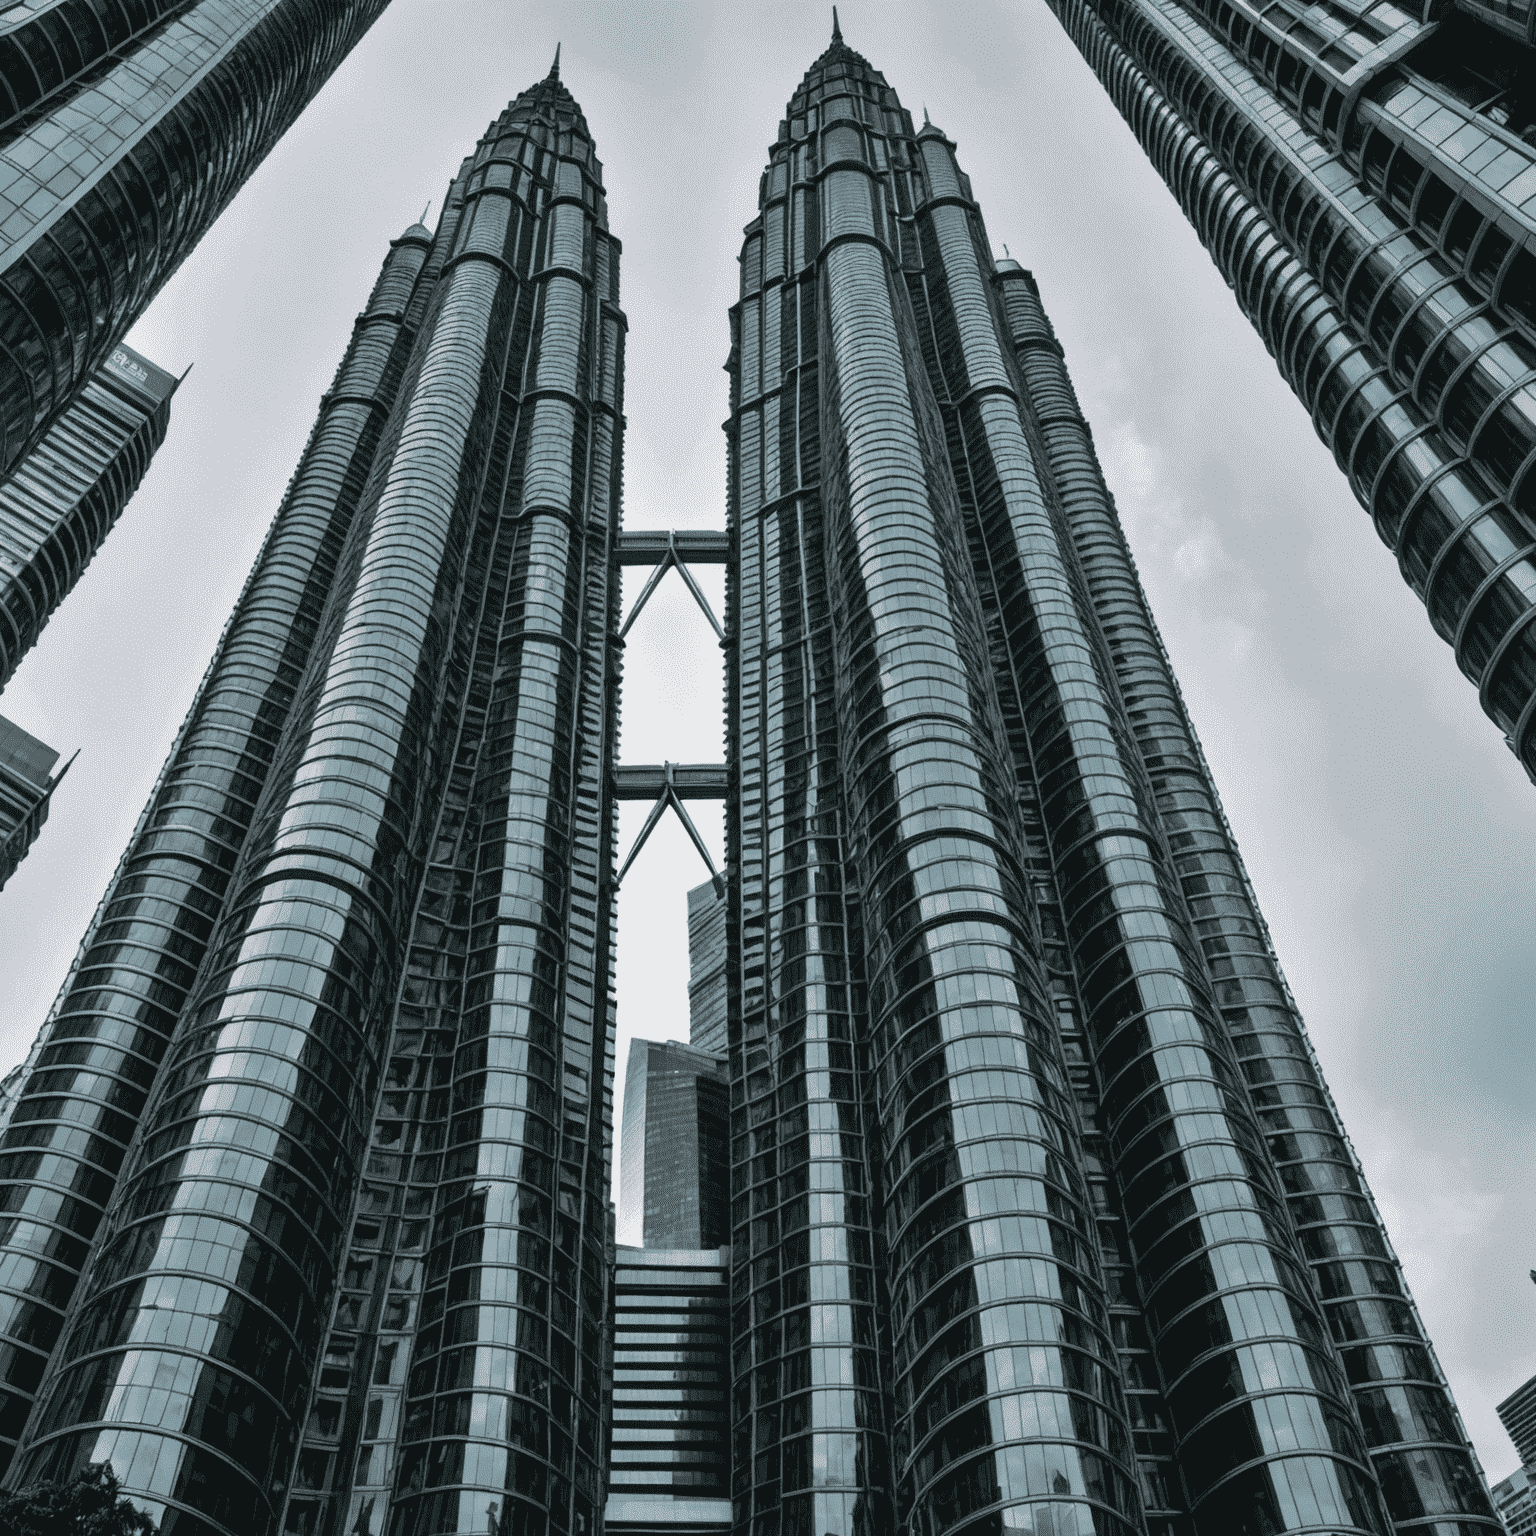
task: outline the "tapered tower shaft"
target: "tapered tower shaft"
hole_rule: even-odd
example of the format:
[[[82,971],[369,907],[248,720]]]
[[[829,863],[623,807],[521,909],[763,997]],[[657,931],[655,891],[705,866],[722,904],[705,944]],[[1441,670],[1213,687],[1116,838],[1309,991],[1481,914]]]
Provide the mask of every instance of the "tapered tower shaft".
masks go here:
[[[613,630],[624,326],[597,162],[581,112],[554,75],[510,106],[464,165],[425,261],[430,289],[329,587],[306,664],[192,991],[181,1013],[14,1476],[26,1480],[105,1458],[169,1531],[267,1532],[295,1520],[366,1529],[394,1490],[394,1530],[486,1529],[486,1520],[590,1531],[600,1515],[612,1061],[610,772],[617,709]]]

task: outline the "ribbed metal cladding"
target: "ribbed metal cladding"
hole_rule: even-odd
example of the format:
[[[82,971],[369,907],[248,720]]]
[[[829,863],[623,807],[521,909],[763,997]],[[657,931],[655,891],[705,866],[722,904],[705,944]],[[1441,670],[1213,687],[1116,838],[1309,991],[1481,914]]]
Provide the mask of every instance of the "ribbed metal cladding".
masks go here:
[[[384,9],[387,0],[205,0],[179,7],[130,7],[122,40],[105,47],[77,0],[68,0],[4,38],[0,60],[12,63],[10,120],[0,134],[0,383],[0,473],[7,472],[47,429],[208,229],[239,188]],[[65,42],[78,29],[85,49]]]
[[[736,559],[728,568],[728,864],[728,1056],[731,1088],[732,1460],[735,1529],[757,1536],[879,1536],[893,1521],[885,1423],[878,1243],[865,1103],[867,1056],[857,894],[847,889],[847,848],[836,709],[836,672],[822,507],[814,136],[807,138],[806,113],[816,111],[821,74],[814,67],[794,99],[764,179],[760,217],[749,224],[741,261],[741,301],[732,313],[729,519]]]
[[[1171,854],[1242,1070],[1349,1381],[1376,1473],[1397,1529],[1458,1536],[1497,1528],[1479,1467],[1282,974],[1145,598],[1059,347],[1032,277],[1010,262],[994,278],[1064,513],[1164,825],[1171,836]],[[1224,1390],[1202,1376],[1186,1413],[1204,1414]]]
[[[1097,1075],[1103,1126],[1118,1182],[1140,1289],[1178,1440],[1178,1459],[1196,1528],[1222,1533],[1256,1520],[1274,1530],[1384,1531],[1387,1527],[1343,1374],[1334,1358],[1275,1173],[1269,1165],[1169,858],[1168,848],[1042,456],[1027,426],[1009,335],[992,299],[986,238],[946,139],[926,126],[920,138],[927,198],[916,212],[924,249],[935,387],[946,406],[952,463],[973,507],[989,573],[1001,596],[999,616],[1031,761],[1022,768],[1036,784]],[[1243,1386],[1225,1402],[1208,1390],[1211,1379]]]
[[[1516,326],[1499,322],[1481,292],[1371,192],[1196,18],[1169,0],[1057,0],[1053,7],[1169,185],[1352,484],[1465,674],[1479,685],[1480,702],[1536,777],[1536,442],[1536,350]],[[1348,131],[1357,147],[1374,115],[1366,110]]]
[[[0,1203],[11,1216],[0,1242],[0,1334],[4,1335],[3,1461],[8,1464],[125,1153],[219,913],[314,639],[340,550],[351,523],[431,283],[418,283],[430,237],[417,225],[392,246],[320,413],[306,449],[152,796],[88,930],[60,996],[28,1059],[20,1101],[0,1139]]]

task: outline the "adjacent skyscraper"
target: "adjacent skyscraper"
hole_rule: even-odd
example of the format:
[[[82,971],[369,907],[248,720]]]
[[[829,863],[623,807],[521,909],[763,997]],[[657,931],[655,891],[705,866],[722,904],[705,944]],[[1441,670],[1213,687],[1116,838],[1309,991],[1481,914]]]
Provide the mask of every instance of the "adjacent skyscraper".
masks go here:
[[[1526,0],[1455,0],[1447,6],[1239,0],[1049,0],[1176,197],[1338,463],[1491,716],[1536,778],[1536,104],[1529,53],[1535,8]]]
[[[737,1531],[1174,1533],[1497,1531],[1489,1498],[1283,981],[1152,622],[1034,281],[1013,263],[997,263],[953,147],[934,126],[915,127],[881,76],[836,36],[788,104],[741,254],[741,300],[733,312],[729,604],[729,1020],[732,1123],[733,1480]]]
[[[56,608],[78,580],[138,486],[165,434],[177,380],[129,347],[119,345],[33,449],[0,485],[0,688],[4,687]]]
[[[387,4],[382,0],[64,0],[60,3],[10,7],[0,19],[0,473],[8,473],[68,407],[165,282]]]
[[[1524,1465],[1536,1464],[1536,1377],[1532,1377],[1508,1397],[1497,1405],[1497,1412]]]
[[[632,1532],[722,1525],[721,1396],[729,1385],[731,1526],[738,1536],[1390,1536],[1493,1536],[1498,1519],[1285,985],[1156,632],[1034,280],[997,261],[952,145],[836,35],[788,105],[747,233],[731,319],[725,769],[728,856],[723,917],[730,1252],[718,1248],[702,1197],[685,1248],[621,1250],[610,1264],[612,982],[624,320],[599,165],[582,115],[553,72],[494,122],[454,182],[435,233],[414,225],[395,243],[188,721],[0,1128],[0,1304],[13,1484],[105,1459],[175,1536],[594,1535],[606,1509]],[[703,1051],[647,1046],[631,1087],[684,1079],[671,1124],[700,1131],[667,1196],[707,1184]],[[698,979],[713,984],[712,912],[695,907]]]

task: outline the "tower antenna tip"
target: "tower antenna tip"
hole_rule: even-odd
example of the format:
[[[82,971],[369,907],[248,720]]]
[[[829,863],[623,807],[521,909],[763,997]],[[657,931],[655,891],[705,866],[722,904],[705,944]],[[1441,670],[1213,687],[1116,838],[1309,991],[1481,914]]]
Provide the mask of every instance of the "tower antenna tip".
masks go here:
[[[559,80],[560,76],[560,57],[561,45],[558,41],[548,78],[555,80]]]
[[[925,127],[931,126],[928,110],[924,102],[923,111],[924,123]]]
[[[418,222],[424,226],[426,222],[427,217],[430,207],[430,199],[428,203],[424,208]]]
[[[832,43],[835,45],[842,44],[843,40],[838,17],[837,8],[834,4],[832,11],[833,20],[832,37]]]

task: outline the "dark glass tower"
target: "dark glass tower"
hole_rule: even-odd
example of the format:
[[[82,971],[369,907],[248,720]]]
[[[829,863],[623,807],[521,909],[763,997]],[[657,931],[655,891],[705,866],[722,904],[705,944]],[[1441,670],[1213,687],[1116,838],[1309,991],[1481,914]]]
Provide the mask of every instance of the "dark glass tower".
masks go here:
[[[916,130],[883,78],[835,35],[789,104],[747,233],[732,338],[728,711],[732,1136],[733,1472],[737,1531],[1138,1533],[1419,1532],[1458,1536],[1498,1530],[1487,1493],[1287,991],[1153,625],[1034,281],[1013,262],[997,263],[953,147],[934,126]]]
[[[176,379],[130,348],[119,345],[33,449],[0,485],[0,690],[6,684],[55,609],[73,587],[132,497],[165,436]]]
[[[384,9],[388,0],[57,0],[50,4],[10,7],[0,19],[0,399],[0,476],[10,471],[65,410],[261,161]]]
[[[594,1532],[602,1510],[612,1059],[612,763],[617,705],[616,594],[624,323],[598,160],[581,113],[554,72],[495,121],[453,182],[436,234],[416,225],[393,245],[290,488],[150,804],[38,1046],[0,1146],[0,1169],[10,1180],[0,1268],[10,1437],[26,1433],[13,1484],[105,1459],[169,1533],[380,1532],[470,1530]],[[333,40],[374,6],[313,7]]]
[[[1250,0],[1050,0],[1053,8],[1176,197],[1398,563],[1526,770],[1536,778],[1536,64],[1531,0],[1455,0],[1446,6]]]

